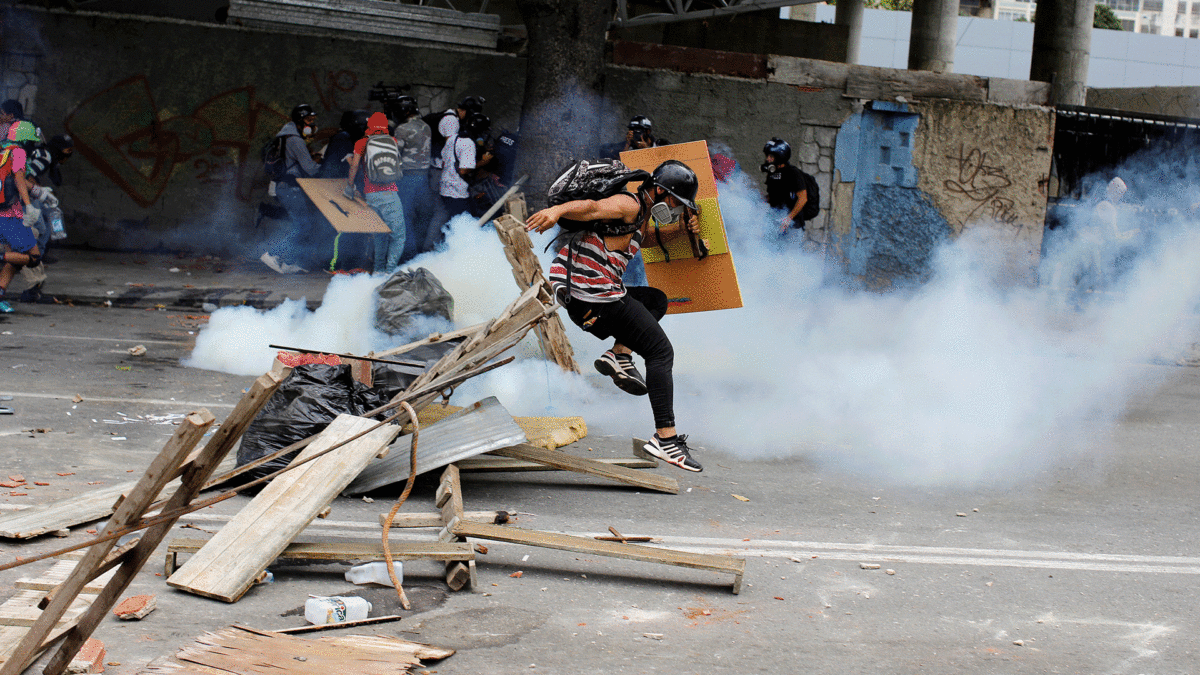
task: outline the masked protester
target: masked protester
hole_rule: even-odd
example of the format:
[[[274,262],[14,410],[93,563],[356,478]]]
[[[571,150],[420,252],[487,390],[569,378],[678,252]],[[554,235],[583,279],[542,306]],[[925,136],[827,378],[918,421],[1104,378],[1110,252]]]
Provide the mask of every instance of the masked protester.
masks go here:
[[[695,200],[699,188],[696,174],[681,161],[669,160],[658,166],[636,194],[624,192],[604,199],[571,201],[536,212],[527,221],[526,230],[545,232],[561,220],[592,221],[596,229],[613,235],[587,230],[559,250],[550,267],[549,280],[573,323],[600,339],[614,338],[614,345],[594,362],[595,368],[625,392],[635,395],[649,395],[656,431],[645,447],[648,452],[682,469],[695,472],[703,471],[700,463],[691,457],[686,435],[676,433],[673,403],[673,346],[659,323],[669,305],[665,293],[652,287],[626,287],[620,279],[631,258],[638,255],[643,239],[652,231],[663,241],[699,231],[698,211]],[[645,359],[646,378],[636,369],[631,354],[637,353]]]
[[[804,221],[799,217],[807,201],[807,185],[804,172],[790,163],[792,151],[790,144],[780,138],[773,138],[764,145],[765,161],[761,167],[762,171],[766,173],[766,182],[768,203],[773,208],[787,210],[787,214],[780,223],[779,233],[784,235],[789,227],[804,229]]]

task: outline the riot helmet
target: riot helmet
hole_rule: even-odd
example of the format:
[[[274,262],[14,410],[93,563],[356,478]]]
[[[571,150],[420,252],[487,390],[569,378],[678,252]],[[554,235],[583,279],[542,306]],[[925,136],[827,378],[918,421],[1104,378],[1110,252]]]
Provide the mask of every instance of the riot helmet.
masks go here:
[[[483,107],[485,103],[485,99],[480,96],[467,96],[458,104],[457,108],[466,111],[467,115],[477,114],[482,113]]]
[[[316,116],[316,111],[308,103],[303,103],[295,106],[292,110],[290,116],[291,121],[299,127],[303,122],[304,118],[311,116]]]
[[[370,114],[365,110],[360,109],[344,111],[339,122],[339,128],[355,140],[364,136],[367,125],[367,120]]]
[[[487,134],[490,128],[490,118],[482,113],[474,113],[468,115],[461,128],[460,136],[475,139],[479,138]]]
[[[652,123],[650,119],[643,115],[637,115],[631,119],[628,125],[628,129],[636,131],[643,131],[648,132],[652,130]]]
[[[655,201],[650,208],[651,216],[661,224],[675,223],[686,209],[696,210],[695,198],[698,192],[698,179],[694,171],[680,160],[667,160],[658,166],[651,175],[650,185],[661,188],[680,202],[679,206],[671,208],[665,201]]]
[[[413,116],[419,114],[419,109],[417,101],[414,97],[406,95],[402,95],[388,102],[389,109],[393,111],[395,117],[398,122],[403,123]]]
[[[768,173],[772,173],[777,170],[778,166],[786,165],[790,161],[791,155],[791,146],[785,141],[777,137],[774,137],[764,145],[763,151],[764,155],[772,155],[774,158],[774,163],[768,161],[763,163],[761,170]]]

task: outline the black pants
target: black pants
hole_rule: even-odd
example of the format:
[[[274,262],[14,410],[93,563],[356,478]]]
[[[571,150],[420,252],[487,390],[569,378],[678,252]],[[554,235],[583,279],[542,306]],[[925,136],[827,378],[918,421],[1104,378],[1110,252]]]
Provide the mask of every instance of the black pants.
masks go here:
[[[568,315],[574,323],[600,339],[611,337],[644,358],[648,393],[656,428],[673,427],[675,423],[673,408],[673,347],[659,323],[668,308],[667,296],[661,291],[651,287],[626,287],[627,294],[619,301],[608,303],[590,303],[573,298],[567,305]]]

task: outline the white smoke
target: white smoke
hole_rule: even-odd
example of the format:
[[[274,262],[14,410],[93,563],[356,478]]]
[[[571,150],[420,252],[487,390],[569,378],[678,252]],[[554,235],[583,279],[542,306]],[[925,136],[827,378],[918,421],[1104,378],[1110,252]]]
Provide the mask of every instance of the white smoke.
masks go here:
[[[1109,294],[1098,294],[1080,310],[1051,289],[1010,283],[1010,262],[1022,254],[987,227],[973,228],[935,253],[930,281],[912,291],[881,294],[853,290],[839,278],[840,263],[816,246],[803,250],[795,232],[781,241],[775,231],[781,214],[771,213],[747,176],[740,174],[721,186],[721,205],[746,306],[733,310],[667,316],[662,323],[675,348],[675,403],[678,431],[690,434],[692,444],[750,459],[806,456],[843,469],[905,484],[971,485],[1012,483],[1082,452],[1100,454],[1132,394],[1156,385],[1146,360],[1176,355],[1195,335],[1193,311],[1200,296],[1200,236],[1190,227],[1161,227]],[[560,311],[584,375],[570,377],[540,358],[527,358],[461,385],[455,401],[462,404],[493,394],[515,415],[581,415],[594,432],[645,437],[654,432],[647,399],[624,395],[592,370],[591,361],[609,345],[573,327]],[[251,310],[219,310],[202,334],[190,364],[221,368],[218,356],[237,351],[233,345],[270,340],[296,346],[362,353],[387,346],[371,329],[370,292],[381,278],[335,279],[316,313],[293,306],[262,313],[262,326],[245,328]],[[494,316],[519,294],[495,233],[461,218],[451,226],[445,250],[412,261],[433,271],[456,299],[456,326],[475,324]],[[257,374],[269,367],[268,352],[263,362],[233,372]],[[545,264],[553,252],[541,253],[549,234],[533,241]],[[527,339],[522,355],[541,357],[536,343]]]

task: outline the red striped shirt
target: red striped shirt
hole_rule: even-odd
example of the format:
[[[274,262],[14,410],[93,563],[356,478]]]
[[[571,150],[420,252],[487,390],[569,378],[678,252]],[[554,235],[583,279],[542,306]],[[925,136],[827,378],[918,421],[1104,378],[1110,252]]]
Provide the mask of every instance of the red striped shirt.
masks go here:
[[[576,236],[572,242],[562,247],[552,261],[548,278],[556,292],[563,287],[570,286],[571,297],[587,302],[613,302],[623,297],[626,291],[621,279],[630,260],[640,252],[642,235],[640,230],[633,233],[627,250],[609,251],[601,236],[593,232],[587,232]],[[569,255],[572,271],[569,285],[567,277]]]

